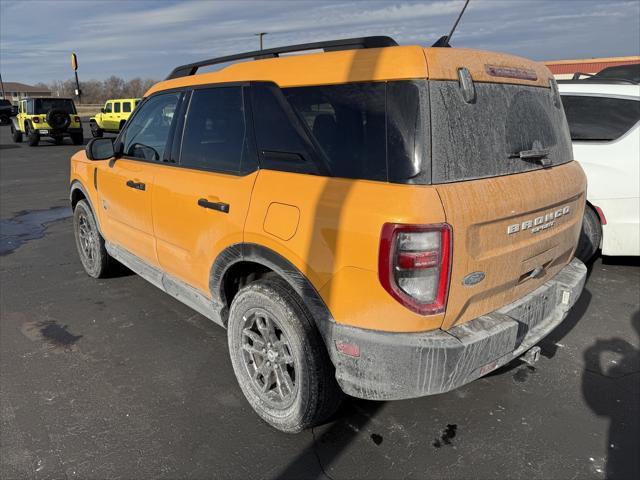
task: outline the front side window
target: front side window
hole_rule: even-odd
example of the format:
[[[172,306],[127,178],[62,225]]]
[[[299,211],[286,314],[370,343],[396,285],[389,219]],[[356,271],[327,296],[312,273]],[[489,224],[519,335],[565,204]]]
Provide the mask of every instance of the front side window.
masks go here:
[[[562,101],[569,125],[572,141],[612,141],[623,135],[640,120],[640,101],[628,99],[571,95],[562,95]]]
[[[180,159],[180,164],[186,167],[233,173],[238,173],[241,168],[242,157],[247,145],[247,141],[243,93],[241,87],[221,87],[208,89],[198,89],[193,91],[184,129]]]
[[[119,102],[115,102],[117,103],[114,103],[114,113],[120,113],[121,107],[120,103]]]
[[[107,102],[104,109],[104,113],[112,113],[112,104],[111,102]]]
[[[124,112],[126,113],[131,112],[131,103],[129,102],[123,102],[122,107]]]
[[[174,112],[181,94],[179,91],[165,94],[159,94],[149,99],[131,119],[122,137],[123,151],[125,156],[147,160],[158,161],[162,159],[174,116]]]

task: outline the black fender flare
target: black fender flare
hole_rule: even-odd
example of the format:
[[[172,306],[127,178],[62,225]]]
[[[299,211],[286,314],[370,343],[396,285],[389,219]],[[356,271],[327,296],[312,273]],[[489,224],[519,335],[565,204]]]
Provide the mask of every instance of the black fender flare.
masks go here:
[[[71,182],[69,194],[69,199],[72,209],[73,207],[73,195],[75,191],[80,191],[83,195],[88,203],[91,210],[92,210],[97,227],[100,234],[104,237],[102,233],[100,222],[97,212],[85,187],[80,181],[76,179]]]
[[[228,303],[224,291],[224,283],[225,277],[231,267],[239,262],[250,262],[259,264],[270,269],[283,278],[298,295],[310,312],[321,334],[326,341],[325,335],[335,322],[328,308],[315,288],[304,274],[286,258],[274,251],[261,245],[252,243],[238,243],[228,247],[220,253],[214,262],[210,270],[209,287],[213,300],[224,306],[225,316],[228,312]]]

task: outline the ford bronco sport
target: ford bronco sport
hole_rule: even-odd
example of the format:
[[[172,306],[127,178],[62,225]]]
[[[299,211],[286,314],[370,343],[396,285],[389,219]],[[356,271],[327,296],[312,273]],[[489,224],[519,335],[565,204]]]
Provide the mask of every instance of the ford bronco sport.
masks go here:
[[[585,203],[585,175],[573,159],[569,132],[555,81],[546,66],[521,58],[482,51],[398,45],[386,36],[289,46],[214,59],[178,67],[164,80],[151,88],[117,139],[94,139],[71,159],[70,193],[78,251],[85,270],[91,277],[103,277],[116,259],[174,297],[226,328],[231,361],[242,391],[255,411],[274,427],[291,433],[321,422],[335,410],[343,393],[367,399],[392,400],[435,394],[455,389],[526,353],[563,320],[582,290],[587,268],[574,257]],[[252,58],[214,72],[197,74],[199,67]],[[280,54],[314,49],[325,52],[285,56]]]
[[[90,119],[90,127],[93,138],[98,138],[103,136],[104,132],[113,133],[119,133],[135,108],[141,99],[112,99],[107,101],[99,113]]]
[[[65,135],[70,137],[74,145],[82,145],[84,141],[81,120],[77,113],[73,100],[68,98],[46,97],[33,97],[20,100],[16,117],[12,118],[11,130],[13,141],[17,143],[22,142],[23,135],[26,135],[30,146],[37,146],[42,137],[47,136],[53,138],[56,144],[62,144]]]

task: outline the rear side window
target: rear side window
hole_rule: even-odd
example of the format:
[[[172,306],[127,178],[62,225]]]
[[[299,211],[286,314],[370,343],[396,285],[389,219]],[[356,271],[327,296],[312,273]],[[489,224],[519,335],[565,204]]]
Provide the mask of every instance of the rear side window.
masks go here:
[[[429,183],[431,178],[429,130],[428,93],[426,80],[417,81],[373,82],[286,88],[281,89],[274,84],[266,83],[252,86],[255,129],[263,168],[300,173],[318,174],[336,177],[419,184]]]
[[[313,87],[303,87],[282,89],[286,98],[304,124],[326,159],[332,176],[347,178],[357,178],[386,181],[386,148],[385,103],[386,83],[355,83],[351,84]]]
[[[115,102],[114,105],[114,113],[120,113],[121,108],[120,108],[121,106],[119,102]]]
[[[562,100],[570,129],[572,140],[581,141],[614,141],[623,135],[640,120],[640,101],[628,99],[588,96],[568,95],[563,95]]]
[[[127,113],[131,112],[131,103],[129,102],[123,102],[122,107],[123,108],[123,112]]]
[[[247,138],[243,94],[242,87],[222,87],[218,88],[193,90],[184,129],[180,162],[185,167],[232,173],[240,173],[243,154],[247,148]]]

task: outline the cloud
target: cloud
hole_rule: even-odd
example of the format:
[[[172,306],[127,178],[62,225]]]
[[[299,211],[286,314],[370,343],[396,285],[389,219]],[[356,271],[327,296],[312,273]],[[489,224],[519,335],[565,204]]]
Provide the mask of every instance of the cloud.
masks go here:
[[[69,53],[75,50],[79,56],[81,78],[104,78],[113,74],[128,78],[136,76],[162,78],[175,66],[204,58],[255,49],[257,45],[256,31],[270,32],[265,38],[266,47],[327,39],[371,35],[393,35],[400,43],[428,45],[448,32],[463,4],[463,0],[442,0],[429,2],[368,0],[319,2],[238,0],[234,1],[88,1],[84,2],[57,0],[53,9],[51,2],[8,2],[0,0],[0,66],[4,79],[30,83],[70,78]],[[499,50],[539,59],[639,54],[640,34],[637,19],[640,14],[640,3],[633,1],[557,0],[472,0],[454,38],[455,46]],[[26,30],[18,18],[29,18],[30,28]]]

